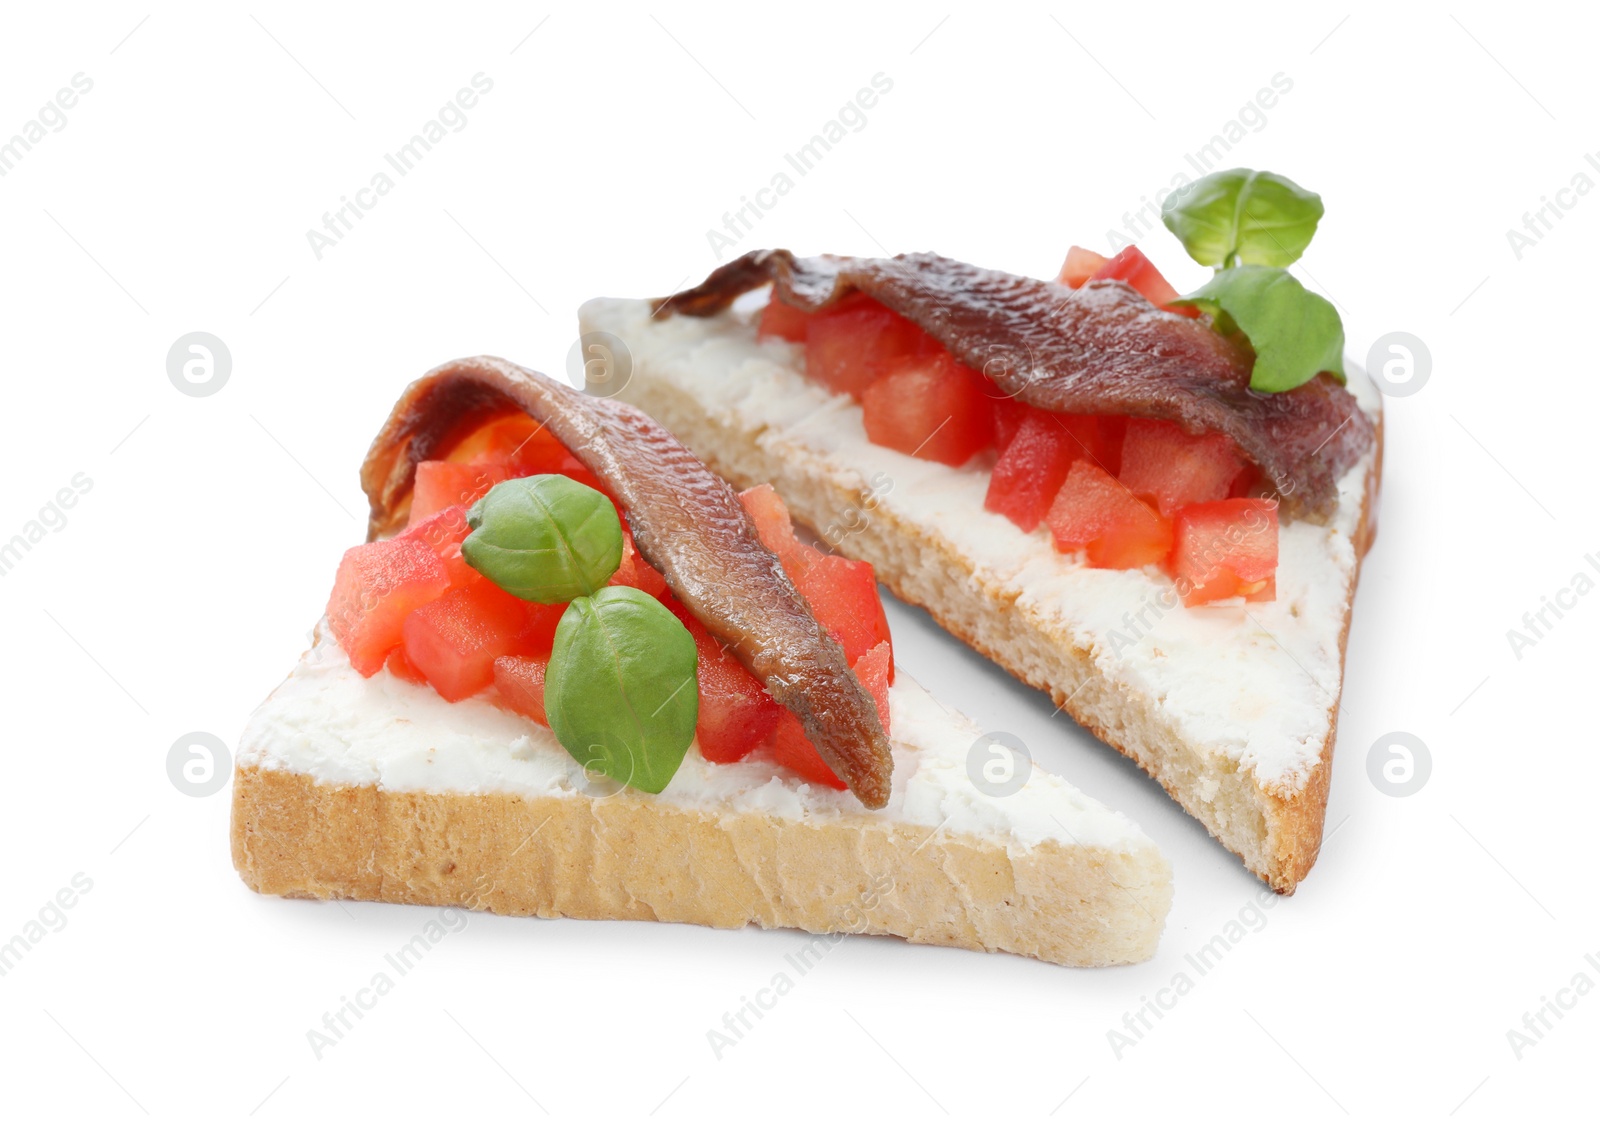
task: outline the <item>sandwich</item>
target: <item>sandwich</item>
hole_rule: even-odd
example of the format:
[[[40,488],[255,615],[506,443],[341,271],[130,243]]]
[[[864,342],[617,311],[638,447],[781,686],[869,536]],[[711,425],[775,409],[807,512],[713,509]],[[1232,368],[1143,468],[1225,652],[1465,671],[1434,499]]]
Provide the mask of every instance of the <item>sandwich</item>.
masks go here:
[[[821,934],[878,934],[1086,967],[1143,961],[1153,955],[1171,901],[1170,866],[1139,827],[1044,770],[993,773],[1008,751],[899,671],[872,566],[824,551],[797,536],[782,497],[765,483],[738,492],[639,408],[586,393],[500,359],[478,357],[440,366],[405,389],[360,471],[371,509],[366,541],[345,553],[308,652],[252,717],[238,746],[231,824],[232,860],[246,884],[265,895],[469,907],[500,914],[794,928]]]
[[[945,629],[1037,689],[1102,741],[1138,763],[1253,872],[1280,893],[1292,893],[1316,861],[1322,838],[1350,621],[1360,565],[1375,533],[1381,454],[1381,401],[1369,379],[1345,360],[1338,312],[1287,272],[1322,217],[1321,199],[1278,175],[1232,169],[1173,194],[1163,218],[1195,260],[1216,270],[1210,282],[1182,297],[1136,246],[1108,257],[1074,247],[1056,279],[1029,278],[923,253],[884,258],[800,257],[782,250],[752,252],[715,269],[703,283],[661,300],[593,299],[580,309],[581,339],[615,356],[608,380],[736,486],[772,483],[801,521],[840,554],[869,563],[898,598],[926,608]]]

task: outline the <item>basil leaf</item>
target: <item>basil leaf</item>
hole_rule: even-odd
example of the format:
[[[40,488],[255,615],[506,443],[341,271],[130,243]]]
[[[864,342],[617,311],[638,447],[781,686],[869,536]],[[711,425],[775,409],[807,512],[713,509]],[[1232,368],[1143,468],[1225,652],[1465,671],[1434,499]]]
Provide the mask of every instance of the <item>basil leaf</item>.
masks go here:
[[[615,505],[602,493],[562,475],[546,474],[502,482],[496,485],[468,511],[467,520],[473,531],[463,542],[462,553],[468,564],[511,595],[540,604],[562,603],[597,592],[614,575],[621,562],[624,541]]]
[[[1344,333],[1338,312],[1328,300],[1307,290],[1282,267],[1248,266],[1219,271],[1214,278],[1192,294],[1177,299],[1173,304],[1197,307],[1211,314],[1219,330],[1226,333],[1235,328],[1247,338],[1256,355],[1249,387],[1262,392],[1287,392],[1325,371],[1344,379],[1343,362]]]
[[[1245,265],[1285,267],[1296,261],[1311,241],[1324,210],[1320,196],[1277,174],[1243,169],[1215,172],[1171,193],[1163,204],[1162,222],[1182,243],[1192,258],[1203,265],[1222,269]]]
[[[631,587],[608,586],[592,597],[574,598],[559,622],[546,675],[545,706],[551,729],[573,757],[586,767],[646,792],[659,793],[671,781],[695,735],[698,711],[697,649],[690,631],[653,596]]]

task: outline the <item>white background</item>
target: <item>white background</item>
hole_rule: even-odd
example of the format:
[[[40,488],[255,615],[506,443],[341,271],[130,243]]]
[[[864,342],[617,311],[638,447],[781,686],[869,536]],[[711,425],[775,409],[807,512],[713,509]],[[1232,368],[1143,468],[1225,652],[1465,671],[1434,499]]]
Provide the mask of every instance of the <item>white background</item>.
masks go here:
[[[0,793],[0,940],[21,929],[79,872],[94,886],[0,982],[0,1098],[6,1122],[297,1123],[345,1118],[750,1124],[843,1118],[977,1122],[1445,1120],[1495,1126],[1589,1103],[1600,994],[1588,995],[1519,1061],[1506,1036],[1600,951],[1593,860],[1597,595],[1586,596],[1518,659],[1505,634],[1582,571],[1600,578],[1595,501],[1594,255],[1600,193],[1584,197],[1518,260],[1505,233],[1576,175],[1600,140],[1592,86],[1595,26],[1575,10],[1247,5],[905,6],[810,4],[551,11],[539,5],[427,16],[313,5],[10,8],[0,42],[0,139],[11,135],[79,71],[94,87],[0,182],[0,318],[6,349],[1,541],[82,471],[94,486],[0,583],[7,767]],[[1300,274],[1341,306],[1354,358],[1392,329],[1418,334],[1433,352],[1428,386],[1390,404],[1382,526],[1357,602],[1324,855],[1308,881],[1119,1060],[1106,1035],[1263,889],[1150,781],[911,611],[891,610],[903,666],[988,728],[1021,734],[1043,764],[1139,821],[1174,861],[1177,897],[1158,957],[1141,967],[1095,972],[873,939],[848,939],[719,1063],[705,1038],[805,940],[793,933],[472,917],[319,1061],[305,1036],[436,911],[282,901],[248,893],[228,861],[226,792],[195,800],[168,782],[167,748],[190,730],[235,740],[248,713],[293,664],[344,548],[363,537],[358,461],[402,384],[443,359],[490,351],[559,373],[587,296],[662,294],[715,265],[705,235],[879,71],[894,88],[741,245],[872,253],[926,248],[1018,273],[1052,274],[1070,242],[1098,246],[1280,71],[1294,85],[1227,161],[1285,172],[1324,195],[1328,214]],[[495,84],[467,119],[319,262],[305,237],[478,71]],[[182,396],[166,378],[168,346],[194,329],[226,341],[234,369],[216,396]],[[1368,781],[1367,749],[1398,729],[1432,749],[1433,776],[1414,797],[1388,798]],[[1143,245],[1182,290],[1205,277],[1160,231]]]

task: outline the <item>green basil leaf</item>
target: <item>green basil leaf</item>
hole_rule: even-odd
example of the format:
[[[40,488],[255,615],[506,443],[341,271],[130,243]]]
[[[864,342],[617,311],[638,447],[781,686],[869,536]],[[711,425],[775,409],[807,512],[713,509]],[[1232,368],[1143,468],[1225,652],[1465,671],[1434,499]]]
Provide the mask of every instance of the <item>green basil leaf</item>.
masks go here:
[[[1286,267],[1297,260],[1311,241],[1324,211],[1320,196],[1277,174],[1242,169],[1215,172],[1171,193],[1163,204],[1163,224],[1183,243],[1190,256],[1202,265],[1223,269],[1244,265]]]
[[[1211,314],[1221,333],[1236,329],[1247,338],[1256,355],[1249,386],[1263,392],[1287,392],[1325,371],[1344,379],[1343,362],[1344,333],[1338,312],[1328,300],[1306,289],[1282,267],[1244,266],[1217,272],[1213,279],[1191,294],[1177,299],[1174,304],[1197,307]]]
[[[507,592],[522,599],[545,604],[562,603],[597,592],[614,575],[621,562],[624,541],[615,505],[602,493],[563,475],[547,474],[500,482],[468,511],[467,520],[473,531],[463,542],[462,555],[469,565]]]
[[[550,726],[564,747],[585,767],[649,793],[659,793],[671,781],[695,735],[698,712],[697,649],[692,635],[679,619],[651,595],[630,587],[608,586],[591,598],[574,598],[559,622],[546,675],[545,706]]]

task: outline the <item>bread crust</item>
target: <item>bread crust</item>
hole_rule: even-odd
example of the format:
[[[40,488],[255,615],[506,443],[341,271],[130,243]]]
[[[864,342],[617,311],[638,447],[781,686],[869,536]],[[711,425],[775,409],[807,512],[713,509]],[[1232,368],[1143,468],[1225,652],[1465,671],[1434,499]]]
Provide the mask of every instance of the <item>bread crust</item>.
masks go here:
[[[1025,682],[1050,694],[1055,703],[1101,740],[1140,765],[1254,873],[1280,894],[1292,894],[1316,861],[1321,844],[1335,740],[1339,695],[1329,709],[1327,737],[1317,761],[1301,785],[1292,792],[1259,783],[1250,768],[1234,764],[1219,777],[1200,751],[1190,749],[1163,716],[1159,706],[1135,690],[1100,679],[1089,650],[1075,646],[1064,627],[1038,624],[1011,612],[1019,594],[985,582],[973,584],[975,565],[935,529],[915,526],[880,508],[864,526],[856,525],[841,552],[873,563],[881,581],[901,600],[924,607],[942,627]],[[796,520],[823,530],[861,507],[858,485],[841,480],[820,463],[781,457],[760,442],[760,433],[744,432],[727,422],[727,415],[665,379],[657,379],[636,358],[634,377],[623,394],[670,429],[713,469],[740,488],[769,481],[785,499]],[[1373,540],[1382,463],[1383,425],[1379,411],[1376,444],[1353,541],[1357,560],[1347,585],[1345,614],[1339,637],[1341,681],[1352,607],[1362,561]]]
[[[321,782],[309,774],[245,764],[234,777],[231,837],[234,864],[247,885],[263,894],[467,907],[509,915],[682,922],[718,927],[792,927],[818,934],[884,934],[919,943],[1025,955],[1062,965],[1105,966],[1144,961],[1154,954],[1171,899],[1170,868],[1151,842],[1124,849],[1047,842],[1030,847],[896,823],[869,814],[818,823],[747,811],[707,812],[626,791],[606,798],[404,791]]]

